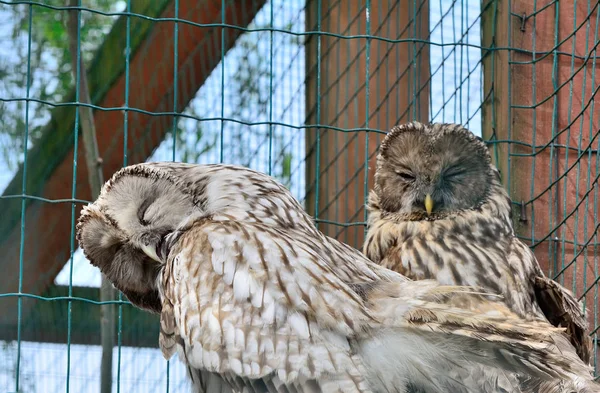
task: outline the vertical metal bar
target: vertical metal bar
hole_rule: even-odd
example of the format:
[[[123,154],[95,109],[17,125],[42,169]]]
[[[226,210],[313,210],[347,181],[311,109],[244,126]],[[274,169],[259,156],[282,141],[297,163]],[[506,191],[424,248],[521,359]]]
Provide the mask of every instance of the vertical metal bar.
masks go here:
[[[221,104],[220,127],[220,155],[219,162],[222,163],[224,159],[224,109],[225,101],[224,97],[225,93],[225,82],[224,84],[225,76],[225,63],[224,59],[225,55],[225,14],[226,10],[225,5],[226,0],[221,0],[221,43],[220,53],[221,75]]]
[[[316,181],[315,204],[315,208],[314,217],[317,228],[319,227],[318,219],[319,217],[320,183],[320,161],[321,147],[320,134],[321,112],[320,92],[321,92],[321,34],[322,12],[321,8],[322,6],[321,0],[317,0],[317,74],[316,83],[317,87],[316,92],[316,134]]]
[[[592,237],[594,246],[593,250],[593,261],[597,261],[600,256],[598,253],[598,244],[600,237],[597,229],[600,224],[599,217],[600,191],[600,187],[597,182],[594,186],[593,199],[593,226],[595,234]],[[593,294],[594,312],[594,330],[598,323],[598,297],[599,287],[596,283]],[[594,84],[596,80],[597,58],[597,54],[598,50],[596,46],[594,48],[594,54],[592,62],[592,80]],[[600,19],[600,12],[596,12],[596,21],[595,34],[593,42],[598,42],[599,37]],[[595,111],[594,112],[595,102],[593,99],[590,106],[590,132],[594,132],[594,128],[593,124]],[[594,345],[594,369],[597,370],[598,364],[598,346]],[[600,174],[600,154],[596,153],[596,166],[595,171],[596,175]],[[600,273],[598,264],[594,262],[594,283],[598,278]],[[600,152],[600,139],[598,137],[596,150]],[[593,338],[595,343],[598,339],[598,335],[596,331]],[[590,14],[589,10],[590,4],[588,4],[588,14]],[[595,91],[593,85],[591,91]],[[590,143],[590,148],[594,147]],[[591,156],[592,151],[588,152]]]
[[[531,149],[532,159],[530,180],[529,201],[533,200],[535,195],[535,177],[537,154],[536,148],[537,124],[537,86],[536,81],[537,75],[536,62],[532,61],[532,91],[531,104],[533,112],[532,117],[532,130]],[[535,205],[533,201],[530,205],[530,214],[531,218],[530,223],[530,244],[535,243]],[[536,14],[537,8],[537,0],[534,0],[533,9],[533,14],[532,31],[537,32],[537,18]],[[536,40],[537,34],[535,33],[532,36],[532,58],[536,59]]]
[[[586,101],[585,103],[586,84],[588,73],[588,63],[586,60],[582,67],[583,78],[581,88],[581,112],[582,118],[580,122],[578,142],[578,156],[576,174],[577,181],[575,194],[576,196],[575,205],[579,204],[581,166],[581,162],[584,157],[582,153],[582,141],[584,120],[583,116],[585,112]],[[577,251],[579,238],[579,210],[578,207],[575,211],[574,236],[574,249],[573,258],[577,255]],[[581,255],[583,259],[583,286],[582,291],[585,291],[587,282],[587,247],[584,246]],[[585,53],[589,53],[589,33],[590,22],[587,18],[586,30]],[[577,266],[578,262],[576,258],[573,265],[574,293],[577,293],[576,283],[577,275]],[[587,238],[587,214],[583,214],[583,224],[584,236],[582,242],[585,242]],[[587,183],[586,189],[589,189],[590,183],[590,174],[588,170]],[[587,209],[590,199],[586,197],[583,206]],[[573,45],[574,51],[576,46],[576,34],[573,37]],[[577,10],[577,1],[575,0],[574,9]],[[573,22],[576,24],[576,14]],[[588,161],[588,168],[592,162]],[[585,298],[583,302],[585,307]]]
[[[572,291],[576,294],[577,280],[577,268],[578,262],[576,256],[578,247],[579,209],[575,209],[573,213],[574,218],[573,231],[573,256],[572,265]],[[569,84],[569,109],[567,119],[567,124],[571,125],[573,102],[574,78],[571,78]],[[579,204],[580,165],[581,159],[576,159],[576,174],[575,199],[574,203]],[[573,31],[577,32],[577,0],[574,0],[573,6],[574,11],[573,26]],[[586,70],[584,66],[583,73],[583,79],[581,89],[582,101],[585,95]],[[571,129],[575,127],[568,126],[566,143],[569,148],[571,144]],[[576,33],[572,34],[572,48],[571,53],[576,54]],[[570,75],[575,75],[574,66],[575,56],[571,56]],[[578,149],[581,149],[581,135],[583,120],[580,124]],[[568,177],[568,172],[564,178],[566,188]],[[565,194],[565,205],[567,198]],[[570,213],[565,211],[568,216]],[[565,166],[567,168],[567,161]],[[570,150],[568,147],[566,150]]]
[[[20,238],[19,253],[19,275],[17,309],[17,351],[15,385],[15,391],[18,393],[20,388],[20,371],[21,349],[21,332],[22,310],[23,269],[24,257],[25,233],[25,224],[26,200],[23,196],[21,206]],[[29,3],[28,32],[28,44],[26,92],[25,113],[25,131],[23,143],[24,148],[23,171],[23,176],[21,188],[21,194],[25,196],[27,189],[27,167],[28,149],[29,127],[29,101],[31,85],[31,54],[32,32],[33,6]],[[72,264],[72,252],[71,254],[71,266]],[[71,239],[73,244],[73,236]]]
[[[509,121],[507,121],[507,136],[508,140],[512,140],[512,123],[510,120],[512,117],[512,76],[511,67],[508,67],[507,75],[508,73],[508,111],[507,116]],[[506,179],[507,177],[506,185],[509,196],[512,195],[511,185],[512,171],[512,144],[509,143],[507,147],[507,170]],[[512,0],[507,0],[508,4],[507,21],[505,21],[507,24],[508,46],[512,48],[512,20],[511,16],[512,8]],[[508,60],[507,64],[512,64],[512,50],[509,50],[507,54]]]
[[[366,23],[366,36],[367,34],[365,53],[365,80],[365,128],[367,129],[365,132],[364,172],[363,199],[363,206],[365,206],[368,200],[369,186],[368,178],[369,146],[370,133],[368,131],[370,123],[370,62],[371,40],[371,0],[366,0],[366,7],[365,11]],[[363,221],[367,223],[368,214],[367,209],[363,207]],[[364,237],[366,237],[367,232],[365,223]],[[415,92],[415,106],[416,104],[416,90]]]
[[[176,159],[177,138],[178,108],[178,73],[179,67],[178,44],[179,24],[178,26],[179,10],[179,0],[175,0],[174,9],[175,7],[174,24],[174,34],[173,43],[174,47],[173,52],[174,59],[173,72],[173,114],[174,112],[172,128],[173,137],[172,160],[175,161]]]
[[[554,93],[553,98],[552,120],[551,131],[550,154],[549,160],[550,170],[550,185],[559,178],[559,168],[557,152],[555,145],[557,136],[558,118],[558,96]],[[552,81],[553,91],[557,91],[558,87],[558,39],[558,26],[559,4],[555,1],[554,8],[555,12],[554,39],[552,75]],[[555,189],[554,202],[552,192],[549,192],[549,231],[553,229],[558,221],[559,201],[559,187],[557,183]],[[554,272],[559,270],[558,266],[557,253],[555,249],[555,236],[552,236],[552,240],[549,243],[549,254],[552,260],[549,263],[549,275],[554,278]],[[553,203],[556,204],[553,215]]]
[[[173,111],[174,113],[172,129],[173,137],[172,161],[176,161],[177,141],[177,128],[178,118],[177,113],[178,109],[178,75],[179,67],[178,44],[179,26],[178,22],[179,14],[179,0],[175,0],[174,5],[174,45],[173,54],[174,58],[173,71]],[[168,359],[166,367],[166,393],[169,393],[170,383],[170,359]]]
[[[455,122],[457,117],[456,115],[459,110],[458,105],[458,100],[456,96],[459,88],[456,77],[457,73],[457,51],[456,46],[458,45],[457,41],[456,32],[456,24],[455,5],[454,1],[451,6],[452,12],[452,33],[453,37],[452,42],[453,42],[453,46],[451,50],[453,62],[453,76],[454,90],[451,96],[453,99],[453,117],[452,121]]]
[[[463,125],[463,85],[464,51],[464,45],[460,45],[460,56],[459,85],[459,91],[456,93],[458,94],[459,118],[458,122]],[[464,36],[469,34],[465,34],[464,24],[465,12],[464,1],[461,1],[461,11],[460,15],[461,17],[460,21],[461,31],[461,38],[459,43],[462,44],[463,42]]]
[[[269,124],[268,165],[268,174],[271,175],[272,171],[273,137],[273,71],[273,59],[274,55],[273,46],[273,36],[274,32],[273,30],[274,26],[273,22],[274,16],[273,4],[273,0],[268,3],[270,3],[270,27],[269,31],[270,41],[269,64]]]
[[[444,32],[443,22],[444,20],[443,8],[442,4],[443,0],[439,0],[440,18],[440,29],[441,51],[441,72],[442,84],[441,82],[442,88],[442,121],[446,121],[446,108],[445,101],[446,103],[445,92],[445,68],[444,64],[445,58]],[[432,100],[433,94],[430,94],[430,101]],[[433,117],[433,108],[430,113]]]
[[[81,16],[79,11],[77,11],[77,41],[76,60],[75,101],[78,106],[80,103],[81,69],[81,50],[80,46],[81,38]],[[75,111],[74,134],[74,148],[72,186],[71,198],[76,199],[77,179],[78,153],[79,120],[80,116],[79,108]],[[70,347],[71,343],[72,315],[72,302],[69,298],[67,312],[67,363],[66,388],[66,392],[69,393],[70,389],[70,376],[71,356]],[[70,257],[69,284],[68,293],[70,298],[72,295],[72,287],[73,267],[74,261],[73,256],[75,249],[75,237],[73,232],[76,226],[75,217],[75,203],[71,203],[71,224],[70,247]],[[77,6],[81,7],[81,1],[77,0]]]
[[[124,130],[123,136],[124,140],[123,147],[123,167],[128,166],[128,114],[130,89],[130,71],[131,49],[131,19],[130,15],[131,11],[131,0],[127,0],[126,10],[127,14],[126,21],[126,38],[125,61],[125,73],[124,122],[123,126]],[[118,350],[117,361],[117,393],[120,393],[122,349],[122,333],[123,307],[120,302],[118,306],[117,329],[117,346]],[[123,296],[121,291],[118,291],[118,300],[122,302]]]
[[[498,0],[494,1],[492,32],[493,41],[491,50],[492,50],[491,70],[492,90],[490,99],[492,103],[491,107],[492,113],[492,124],[493,136],[496,141],[498,140],[496,132],[498,122],[495,102],[496,90],[495,82],[496,60],[497,57],[496,52],[496,38],[498,22]],[[495,162],[499,164],[499,152],[498,143],[494,143],[494,150]],[[510,172],[510,166],[507,166],[508,170],[507,172]],[[510,196],[510,188],[508,185],[508,191]],[[502,176],[508,176],[508,174],[502,174]],[[509,86],[510,84],[510,77],[509,79]]]

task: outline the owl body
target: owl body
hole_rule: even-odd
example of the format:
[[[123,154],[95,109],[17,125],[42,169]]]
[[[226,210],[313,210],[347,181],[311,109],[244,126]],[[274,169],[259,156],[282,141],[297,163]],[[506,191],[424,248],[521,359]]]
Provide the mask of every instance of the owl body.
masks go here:
[[[497,381],[508,375],[514,392],[535,392],[543,384],[578,383],[584,393],[596,385],[586,379],[585,371],[572,366],[571,356],[560,352],[556,343],[562,340],[560,331],[547,323],[523,321],[499,302],[491,301],[468,287],[444,286],[432,280],[416,282],[369,261],[361,252],[322,234],[287,189],[267,175],[241,167],[226,165],[194,165],[174,163],[148,163],[123,168],[106,183],[98,200],[84,208],[78,224],[78,240],[85,254],[135,306],[160,314],[159,347],[167,360],[177,352],[187,368],[195,392],[258,392],[262,393],[307,392],[408,392],[411,387],[427,392],[504,392]],[[486,371],[477,379],[467,377],[470,367],[481,367]],[[456,372],[465,376],[462,380],[455,380]]]
[[[468,285],[478,287],[501,296],[503,302],[514,312],[522,317],[548,320],[556,326],[566,327],[570,343],[565,350],[576,350],[582,360],[589,363],[591,353],[591,344],[582,307],[570,291],[545,277],[532,251],[516,237],[512,225],[510,200],[500,181],[499,173],[493,165],[486,145],[467,130],[458,125],[444,124],[425,125],[415,122],[393,129],[382,143],[378,159],[374,190],[370,192],[367,207],[369,213],[367,234],[363,251],[371,260],[415,280],[434,279],[445,285]]]
[[[491,215],[489,219],[483,220],[481,216],[491,209],[508,212],[501,206],[483,206],[476,212],[465,212],[437,220],[404,221],[402,217],[397,218],[394,213],[388,213],[378,210],[378,196],[372,192],[369,197],[369,229],[365,244],[365,252],[369,258],[383,266],[415,280],[434,279],[445,285],[468,285],[486,289],[495,294],[501,294],[505,302],[514,312],[523,317],[546,318],[536,301],[534,292],[535,278],[539,273],[534,264],[530,263],[532,256],[530,251],[514,236],[508,223],[509,217]],[[506,201],[498,201],[504,205]]]

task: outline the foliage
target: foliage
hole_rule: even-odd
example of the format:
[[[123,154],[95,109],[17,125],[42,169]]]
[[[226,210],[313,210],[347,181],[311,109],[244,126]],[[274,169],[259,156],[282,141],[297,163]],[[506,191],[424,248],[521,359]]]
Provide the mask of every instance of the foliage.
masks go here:
[[[71,60],[65,24],[67,13],[43,6],[22,4],[8,5],[0,5],[0,20],[10,29],[5,29],[4,42],[12,43],[4,50],[0,50],[0,106],[0,165],[14,171],[23,158],[25,129],[28,129],[28,148],[37,142],[42,128],[50,118],[51,104],[63,102],[73,85],[71,70]],[[269,98],[271,94],[269,82],[272,78],[269,60],[268,33],[263,31],[257,39],[257,33],[242,35],[236,44],[241,54],[236,66],[237,72],[226,82],[232,92],[226,116],[249,123],[268,119],[270,107]],[[279,152],[273,158],[273,174],[286,184],[291,180],[292,155],[285,146],[281,131],[267,125],[253,126],[230,122],[227,126],[229,136],[227,160],[249,166],[254,159],[263,159],[257,155],[268,143],[272,143],[272,152]],[[88,64],[117,17],[102,15],[89,10],[108,12],[122,12],[125,8],[125,2],[112,0],[88,0],[81,3],[86,8],[81,14],[80,42],[83,59]],[[179,159],[190,162],[197,162],[201,155],[215,148],[220,134],[214,130],[205,130],[199,121],[179,121],[175,141]],[[199,118],[203,116],[201,107],[190,105],[186,110],[186,114]],[[42,3],[52,6],[64,6],[66,2],[58,0],[46,0]],[[34,98],[29,103],[29,121],[25,122],[26,97]],[[31,76],[28,82],[28,68]],[[169,133],[167,140],[173,136]]]
[[[67,13],[39,5],[13,4],[15,5],[2,4],[0,8],[0,19],[6,28],[2,30],[4,47],[0,52],[0,96],[3,100],[0,104],[0,152],[6,167],[13,171],[22,160],[24,145],[24,136],[27,128],[29,148],[38,140],[42,126],[48,121],[52,104],[60,103],[73,85],[67,35],[65,24]],[[105,16],[89,11],[83,11],[81,15],[81,25],[80,34],[82,55],[88,62],[115,20],[116,16]],[[112,0],[88,0],[83,3],[88,9],[109,12],[122,11],[124,2]],[[54,0],[40,2],[50,6],[64,6],[65,2]],[[29,101],[29,122],[25,120],[26,106],[28,97],[35,101]]]
[[[74,84],[71,69],[71,54],[68,47],[68,38],[66,28],[67,12],[45,7],[19,4],[19,5],[0,5],[0,17],[9,27],[4,42],[13,42],[6,51],[0,51],[0,98],[9,100],[0,102],[0,167],[4,166],[13,172],[22,161],[26,127],[28,132],[28,147],[30,148],[40,137],[42,128],[50,118],[51,104],[63,102]],[[81,12],[80,33],[81,51],[85,63],[89,64],[95,52],[118,16],[105,16],[89,10],[95,10],[106,12],[122,12],[125,8],[125,2],[112,0],[88,0],[81,3],[86,9]],[[206,142],[199,122],[184,128],[178,125],[177,140],[177,148],[182,160],[197,161],[200,155],[216,146],[215,135]],[[32,98],[36,101],[29,101],[29,123],[25,122],[26,97]],[[64,6],[65,2],[54,0],[42,2],[51,6]],[[187,111],[190,115],[200,117],[194,108],[190,107]],[[184,137],[190,133],[194,142],[190,143],[190,138]],[[31,73],[28,85],[28,68]]]
[[[226,116],[245,122],[250,123],[269,120],[273,96],[272,88],[277,81],[269,60],[270,52],[268,29],[273,28],[270,24],[250,26],[251,28],[264,31],[241,35],[236,44],[242,51],[232,79],[231,112]],[[288,187],[291,185],[292,169],[292,154],[282,130],[273,125],[265,125],[251,126],[239,123],[232,123],[230,127],[233,144],[231,159],[246,166],[251,166],[251,162],[258,158],[259,152],[264,149],[270,142],[272,146],[272,154],[271,163],[272,175]],[[292,35],[284,35],[285,45],[296,46],[303,45]],[[291,29],[291,25],[283,27]],[[276,118],[271,121],[276,122]]]

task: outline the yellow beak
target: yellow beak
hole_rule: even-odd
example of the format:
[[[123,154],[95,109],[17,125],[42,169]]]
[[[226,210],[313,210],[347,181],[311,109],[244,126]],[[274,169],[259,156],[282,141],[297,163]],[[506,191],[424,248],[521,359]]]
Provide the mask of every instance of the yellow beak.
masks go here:
[[[427,194],[425,198],[424,205],[425,203],[425,209],[428,215],[430,215],[433,209],[433,200],[430,195],[431,194]]]

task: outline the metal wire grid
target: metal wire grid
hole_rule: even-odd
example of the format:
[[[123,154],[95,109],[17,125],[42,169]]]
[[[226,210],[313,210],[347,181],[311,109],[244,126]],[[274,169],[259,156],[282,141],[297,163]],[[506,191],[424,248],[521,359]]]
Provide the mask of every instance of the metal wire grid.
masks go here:
[[[598,290],[600,254],[599,243],[599,195],[600,161],[598,154],[600,143],[600,120],[596,103],[599,88],[598,55],[600,14],[598,2],[576,1],[568,4],[555,1],[512,2],[508,7],[497,1],[488,1],[483,12],[494,16],[489,19],[490,49],[486,55],[500,62],[490,65],[490,79],[497,83],[504,76],[509,86],[490,85],[484,93],[487,102],[506,101],[506,111],[498,105],[493,105],[488,118],[491,124],[487,134],[497,162],[503,163],[505,184],[511,194],[519,236],[532,248],[547,274],[574,292],[587,308],[592,337],[597,341],[598,319]],[[597,346],[594,355],[594,366],[598,369]],[[497,68],[497,64],[507,64],[504,70]]]
[[[302,175],[304,155],[303,132],[300,126],[304,119],[304,47],[301,37],[275,30],[304,31],[304,2],[274,1],[263,6],[252,23],[230,51],[225,53],[217,36],[214,43],[214,49],[220,51],[220,65],[213,70],[188,107],[178,115],[179,121],[167,124],[155,113],[150,114],[172,131],[147,161],[182,160],[190,162],[227,162],[245,165],[273,174],[292,189],[299,199],[304,188]],[[4,293],[3,297],[15,297],[15,309],[31,299],[39,303],[51,302],[56,306],[46,323],[64,322],[68,340],[66,345],[23,342],[17,336],[15,343],[7,343],[3,352],[6,365],[0,384],[5,391],[17,390],[26,391],[73,391],[98,390],[99,346],[84,346],[71,343],[72,328],[85,329],[73,316],[83,311],[73,306],[94,307],[104,303],[74,294],[71,289],[76,285],[98,285],[98,273],[82,267],[86,262],[72,242],[73,257],[55,281],[68,287],[68,294],[56,294]],[[184,368],[177,361],[166,364],[157,351],[144,348],[127,348],[119,344],[114,353],[114,376],[113,391],[144,391],[157,386],[164,386],[165,391],[188,391]],[[145,110],[129,106],[128,75],[124,103],[118,108],[93,106],[98,111],[124,110],[124,135],[114,136],[127,141],[128,126]],[[136,146],[129,146],[127,154],[123,154],[123,165],[145,159],[140,156],[144,144],[151,144],[153,135],[147,134],[136,140]],[[115,303],[119,308],[119,339],[140,333],[139,327],[132,329],[121,324],[127,302],[121,296]],[[48,203],[86,202],[77,197],[75,179],[71,198],[59,201],[40,198]],[[173,101],[164,106],[162,115],[172,114],[178,105],[174,94]],[[32,20],[41,4],[27,3]],[[186,20],[173,18],[176,31],[179,23],[192,23]],[[2,97],[3,101],[23,100],[23,97]],[[126,14],[132,5],[128,1],[123,12],[106,14]],[[50,3],[51,8],[60,13],[64,8]],[[85,12],[99,13],[99,10],[82,7]],[[119,147],[115,142],[105,154]],[[23,319],[18,325],[25,327],[29,322]],[[78,137],[74,134],[73,145],[78,146]],[[41,105],[55,105],[60,103],[49,101]],[[42,331],[48,326],[31,327]],[[74,157],[75,166],[82,157]],[[130,14],[132,19],[145,16]],[[202,24],[199,29],[211,28]],[[176,42],[172,56],[176,56]],[[292,176],[300,180],[292,182]],[[123,60],[129,62],[127,55]]]
[[[322,229],[349,243],[361,243],[364,220],[363,204],[370,176],[369,161],[373,157],[382,132],[398,122],[423,116],[434,121],[461,122],[477,133],[481,132],[481,105],[495,93],[483,92],[479,29],[482,11],[478,1],[413,1],[411,15],[401,29],[393,22],[401,19],[400,2],[366,2],[356,9],[341,1],[319,1],[314,9],[302,3],[279,0],[266,3],[233,49],[226,54],[221,44],[221,60],[185,111],[178,112],[177,93],[159,115],[178,114],[176,118],[164,126],[173,130],[148,160],[181,160],[199,162],[229,162],[242,164],[273,174],[289,186],[296,197],[303,201]],[[81,301],[88,307],[96,307],[97,302],[74,297],[72,290],[79,254],[71,232],[71,261],[61,275],[68,288],[67,297],[55,298],[23,293],[5,293],[0,296],[15,298],[18,311],[27,297],[34,297],[36,302],[52,301],[62,312],[56,322],[66,322],[68,345],[24,343],[7,344],[4,352],[10,374],[0,384],[5,391],[36,391],[43,385],[30,385],[44,376],[55,382],[55,390],[83,390],[98,382],[99,347],[79,346],[70,343],[73,305]],[[114,391],[145,391],[151,386],[164,386],[164,391],[179,391],[185,388],[183,372],[176,361],[166,364],[157,360],[157,351],[119,347],[115,349]],[[579,144],[562,150],[577,152],[577,160],[570,163],[569,170],[581,173],[581,154],[596,155],[596,167],[588,166],[585,203],[593,207],[593,217],[578,218],[578,209],[563,213],[562,221],[574,216],[575,221],[595,225],[595,232],[587,230],[584,245],[594,245],[593,259],[587,249],[576,256],[585,255],[584,263],[595,260],[598,234],[597,195],[598,168],[597,149],[584,149],[581,138]],[[142,110],[129,106],[130,93],[126,82],[124,106],[109,108],[94,107],[99,111],[124,110],[124,136],[114,136],[127,141],[128,126]],[[20,100],[25,102],[24,145],[29,139],[29,106],[35,102],[28,83],[24,97],[2,97],[2,101]],[[534,158],[545,149],[555,149],[552,157],[557,157],[560,143],[537,145],[534,133],[531,141],[513,141],[529,148]],[[522,205],[530,205],[543,195],[566,187],[557,175],[548,190],[534,194],[532,175],[532,196]],[[589,53],[582,59],[596,66],[597,16],[594,35],[591,26]],[[303,99],[311,76],[316,78],[314,100],[305,109]],[[128,330],[121,322],[126,302],[119,298],[119,341]],[[317,41],[306,46],[318,60],[314,63],[304,65],[305,39]],[[174,0],[176,17],[170,19],[175,33],[187,21],[177,17],[178,0]],[[123,165],[144,159],[132,149],[123,156]],[[304,29],[305,15],[315,9],[320,11],[315,23]],[[73,222],[75,217],[76,179],[74,175],[70,203]],[[30,27],[39,3],[21,2],[29,11]],[[570,265],[566,254],[553,252],[555,264]],[[400,63],[398,50],[411,50],[409,63]],[[25,201],[22,197],[21,236],[25,239]],[[554,243],[563,249],[569,237],[554,230],[560,240]],[[546,99],[533,95],[531,108],[535,116],[537,105]],[[420,57],[425,50],[430,51],[431,63],[423,65]],[[23,272],[23,248],[29,246],[22,241],[18,272]],[[429,30],[424,38],[414,38],[423,25]],[[538,248],[540,237],[533,232],[528,239]],[[408,83],[410,91],[397,93],[400,83]],[[420,100],[422,92],[428,88],[430,93],[424,105]],[[314,176],[304,176],[308,165],[316,168]],[[590,121],[591,143],[598,139]],[[132,8],[129,0],[121,14],[127,14]],[[23,177],[22,195],[27,195],[26,181]],[[177,57],[177,39],[173,44],[173,57]],[[340,67],[328,70],[328,60]],[[78,146],[78,134],[73,133],[73,145]],[[511,109],[522,109],[520,104],[511,102]],[[597,10],[589,3],[590,17]],[[423,15],[428,6],[430,10],[427,21]],[[572,65],[571,74],[576,74],[579,67]],[[130,57],[127,51],[124,61],[129,65]],[[27,166],[27,152],[25,148],[23,162]],[[85,12],[99,12],[82,6]],[[130,19],[144,17],[130,13]],[[495,145],[507,143],[496,138]],[[526,63],[535,68],[536,60]],[[74,157],[75,168],[81,157]],[[579,135],[588,128],[581,125]],[[399,81],[391,84],[381,83],[390,80]],[[225,25],[221,19],[213,25]],[[19,319],[19,327],[28,323]],[[509,152],[509,158],[520,153]],[[55,356],[39,356],[44,352]],[[211,27],[198,24],[199,29]],[[428,71],[421,74],[415,68]]]
[[[476,1],[420,1],[397,1],[363,2],[360,7],[341,1],[323,1],[318,8],[320,15],[307,16],[309,31],[320,31],[323,36],[308,36],[308,80],[316,81],[317,89],[307,95],[307,162],[315,163],[307,176],[307,208],[325,233],[357,247],[362,243],[365,221],[364,201],[372,180],[374,157],[384,131],[399,123],[411,120],[450,122],[467,124],[474,133],[481,134],[482,75],[480,37],[480,3]]]

